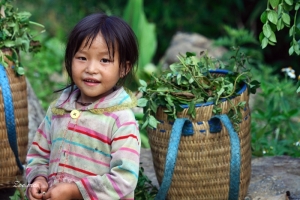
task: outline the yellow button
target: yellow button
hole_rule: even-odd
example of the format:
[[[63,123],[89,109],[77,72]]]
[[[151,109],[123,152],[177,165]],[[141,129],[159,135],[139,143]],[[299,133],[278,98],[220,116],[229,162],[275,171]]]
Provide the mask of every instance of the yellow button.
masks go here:
[[[76,119],[79,117],[80,112],[77,110],[72,110],[70,114],[71,118]]]

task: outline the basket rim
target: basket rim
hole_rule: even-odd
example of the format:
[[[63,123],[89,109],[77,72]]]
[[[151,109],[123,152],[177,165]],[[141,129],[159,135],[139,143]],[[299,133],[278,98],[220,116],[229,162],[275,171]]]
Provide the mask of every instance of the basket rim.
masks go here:
[[[214,70],[209,70],[209,72],[214,73],[223,74],[227,74],[232,71],[221,69],[218,69]],[[195,104],[195,107],[201,107],[213,105],[215,103],[212,101],[208,102]],[[247,85],[248,84],[244,83],[241,89],[237,92],[237,96],[242,94],[242,93],[246,91],[247,87]],[[185,109],[190,107],[186,104],[181,104],[180,106]],[[220,102],[222,102],[226,101],[226,99],[220,99]],[[231,98],[233,98],[237,97],[235,96],[233,97]]]

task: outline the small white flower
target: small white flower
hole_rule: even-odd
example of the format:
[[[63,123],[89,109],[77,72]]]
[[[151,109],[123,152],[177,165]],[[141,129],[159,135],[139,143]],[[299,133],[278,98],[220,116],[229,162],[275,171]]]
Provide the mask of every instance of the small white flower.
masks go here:
[[[286,68],[282,68],[282,70],[281,71],[286,73],[289,77],[295,79],[296,78],[295,71],[295,70],[290,67]]]

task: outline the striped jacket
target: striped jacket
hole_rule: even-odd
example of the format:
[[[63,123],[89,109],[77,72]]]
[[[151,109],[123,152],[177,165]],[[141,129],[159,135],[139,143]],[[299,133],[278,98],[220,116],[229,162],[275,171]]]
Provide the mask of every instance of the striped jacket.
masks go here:
[[[63,92],[56,102],[50,106],[43,121],[39,127],[27,155],[27,160],[26,177],[29,184],[34,178],[38,176],[43,176],[47,178],[50,187],[54,184],[61,182],[75,182],[77,185],[84,199],[99,199],[103,200],[120,199],[134,199],[134,191],[138,180],[140,147],[140,139],[138,126],[131,108],[136,105],[136,99],[122,87],[107,96],[102,98],[98,101],[74,114],[75,106],[75,101],[80,92],[77,88],[71,95],[68,101],[65,102],[68,96],[68,89]]]

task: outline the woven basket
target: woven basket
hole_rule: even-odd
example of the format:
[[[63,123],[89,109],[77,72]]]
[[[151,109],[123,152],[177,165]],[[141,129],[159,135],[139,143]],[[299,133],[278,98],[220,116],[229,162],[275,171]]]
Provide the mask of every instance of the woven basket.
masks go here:
[[[192,199],[213,200],[238,199],[242,200],[246,195],[250,181],[251,171],[251,156],[250,123],[250,110],[248,104],[249,96],[245,85],[238,95],[230,101],[235,105],[242,101],[248,102],[242,112],[243,120],[239,126],[239,132],[235,133],[239,147],[237,154],[240,154],[238,167],[231,166],[231,159],[235,156],[232,152],[230,137],[227,128],[220,124],[222,130],[217,133],[210,132],[213,114],[212,115],[213,103],[202,104],[197,106],[196,111],[197,115],[195,119],[191,119],[187,114],[187,108],[182,112],[178,114],[178,119],[187,118],[190,124],[190,129],[194,132],[193,135],[187,136],[181,135],[178,148],[174,150],[174,146],[168,144],[175,138],[170,139],[171,132],[178,128],[173,127],[174,121],[170,122],[167,116],[160,107],[155,117],[161,122],[156,129],[149,129],[148,134],[156,175],[161,188],[156,199],[165,199],[160,192],[166,189],[167,195],[166,199]],[[222,114],[227,114],[231,104],[227,101],[221,102]],[[162,188],[164,185],[164,175],[171,173],[171,182],[169,188]],[[175,160],[167,160],[168,148],[171,153],[176,152],[177,154]],[[236,189],[231,188],[234,181],[237,185]],[[239,168],[239,172],[234,172],[237,168]],[[176,163],[174,167],[174,172],[172,172],[174,163]],[[233,189],[237,193],[231,193]],[[231,175],[236,173],[236,177]]]
[[[26,80],[24,76],[17,76],[15,72],[12,68],[12,66],[5,68],[0,64],[1,75],[0,80],[1,81],[0,88],[0,150],[0,188],[5,188],[14,187],[16,181],[23,182],[23,165],[25,162],[27,152],[28,138],[28,109]]]

